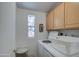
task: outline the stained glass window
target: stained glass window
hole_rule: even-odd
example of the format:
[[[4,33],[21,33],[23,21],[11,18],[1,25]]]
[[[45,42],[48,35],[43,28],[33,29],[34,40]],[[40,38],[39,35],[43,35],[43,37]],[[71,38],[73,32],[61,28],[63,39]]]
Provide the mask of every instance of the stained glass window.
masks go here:
[[[35,33],[35,16],[33,15],[28,15],[28,37],[34,37]]]

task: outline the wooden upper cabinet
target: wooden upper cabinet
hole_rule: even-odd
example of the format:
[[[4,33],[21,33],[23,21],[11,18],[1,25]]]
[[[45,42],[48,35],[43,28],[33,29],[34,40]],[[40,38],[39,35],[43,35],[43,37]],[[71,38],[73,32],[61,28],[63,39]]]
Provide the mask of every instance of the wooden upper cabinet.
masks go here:
[[[64,13],[65,15],[64,10],[64,3],[61,4],[55,8],[54,13],[54,29],[63,29],[64,27]]]
[[[49,30],[53,30],[53,11],[52,11],[48,13],[46,23],[46,29]]]
[[[49,13],[48,14],[46,22],[47,30],[51,30],[60,29],[74,29],[79,28],[79,3],[77,2],[68,2],[66,3],[62,3],[55,8],[54,10]]]
[[[79,28],[79,3],[75,2],[77,3],[65,3],[65,27],[68,28],[77,28],[75,27]]]

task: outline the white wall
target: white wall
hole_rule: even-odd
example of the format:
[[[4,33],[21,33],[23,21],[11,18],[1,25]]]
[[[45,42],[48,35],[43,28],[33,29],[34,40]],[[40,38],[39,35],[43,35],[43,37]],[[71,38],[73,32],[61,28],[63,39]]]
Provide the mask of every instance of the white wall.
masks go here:
[[[39,12],[35,12],[35,11],[28,10],[17,8],[16,11],[17,9],[16,14],[16,48],[23,47],[27,47],[29,50],[29,56],[37,56],[37,40],[42,39],[46,39],[47,37],[46,27],[45,23],[46,25],[45,19],[46,21],[46,13]],[[33,38],[29,38],[27,34],[28,32],[28,30],[27,23],[28,25],[27,20],[27,15],[30,15],[28,14],[35,15],[36,16],[35,23],[35,37]],[[44,32],[41,32],[40,34],[39,29],[39,24],[44,24]]]
[[[2,57],[7,56],[7,57],[10,56],[15,56],[13,54],[13,50],[15,47],[15,10],[16,6],[15,8],[15,3],[10,3],[12,2],[8,3],[10,2],[0,2],[0,57],[4,56]]]

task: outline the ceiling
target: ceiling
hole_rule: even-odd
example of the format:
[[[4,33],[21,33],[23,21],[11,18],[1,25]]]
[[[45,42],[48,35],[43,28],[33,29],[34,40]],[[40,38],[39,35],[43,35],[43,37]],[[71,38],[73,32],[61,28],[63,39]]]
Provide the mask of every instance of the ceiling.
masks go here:
[[[16,5],[18,8],[21,8],[30,10],[42,12],[46,12],[50,11],[50,10],[55,8],[57,5],[61,3],[62,2],[17,2]]]

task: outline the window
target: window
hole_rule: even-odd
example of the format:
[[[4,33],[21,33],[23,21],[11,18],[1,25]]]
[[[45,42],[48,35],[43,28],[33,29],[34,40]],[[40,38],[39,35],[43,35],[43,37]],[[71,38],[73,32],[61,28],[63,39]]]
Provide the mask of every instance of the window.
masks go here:
[[[34,37],[35,33],[35,16],[33,15],[28,15],[28,37]]]

